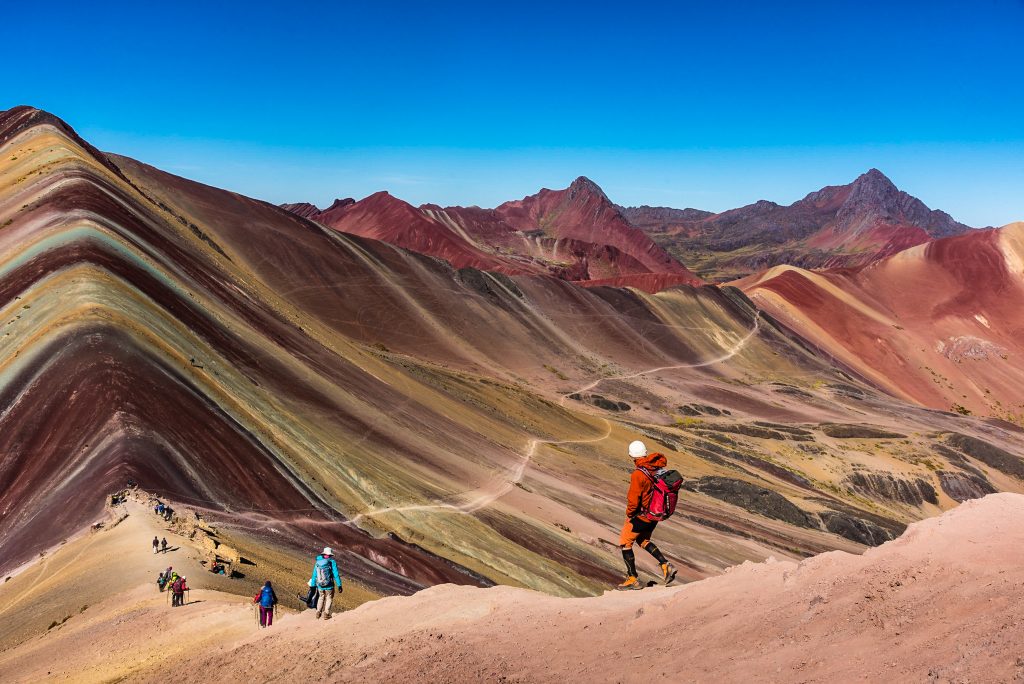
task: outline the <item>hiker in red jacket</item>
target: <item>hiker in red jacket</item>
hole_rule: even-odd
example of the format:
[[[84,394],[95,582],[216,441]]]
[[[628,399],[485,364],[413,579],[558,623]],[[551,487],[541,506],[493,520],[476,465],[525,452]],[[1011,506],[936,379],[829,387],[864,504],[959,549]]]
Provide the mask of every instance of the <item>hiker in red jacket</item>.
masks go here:
[[[172,584],[172,607],[176,607],[184,605],[184,593],[189,590],[185,577],[178,577]]]
[[[651,503],[654,472],[667,466],[667,459],[660,453],[648,454],[646,446],[640,441],[633,441],[629,446],[629,455],[633,460],[635,467],[631,475],[630,485],[627,496],[626,517],[620,536],[620,545],[627,572],[627,578],[616,588],[620,590],[642,589],[643,585],[638,581],[633,544],[637,543],[655,558],[661,567],[665,585],[671,583],[676,575],[676,569],[651,540],[651,536],[657,524],[644,515]]]

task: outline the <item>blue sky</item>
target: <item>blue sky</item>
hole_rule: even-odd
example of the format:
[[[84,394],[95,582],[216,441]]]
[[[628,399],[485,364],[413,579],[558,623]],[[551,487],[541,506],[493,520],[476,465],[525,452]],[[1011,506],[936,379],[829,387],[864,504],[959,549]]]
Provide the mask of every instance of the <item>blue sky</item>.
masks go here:
[[[845,183],[872,166],[882,169],[903,189],[973,225],[997,225],[1024,218],[1024,0],[977,0],[971,3],[936,0],[931,2],[499,3],[178,3],[172,8],[114,3],[48,3],[44,12],[23,2],[6,9],[0,36],[7,58],[0,107],[29,103],[55,112],[102,149],[123,153],[185,176],[276,202],[308,200],[324,205],[336,196],[361,197],[381,188],[412,202],[491,205],[588,175],[621,204],[660,204],[721,210],[764,198],[788,203],[825,184]]]

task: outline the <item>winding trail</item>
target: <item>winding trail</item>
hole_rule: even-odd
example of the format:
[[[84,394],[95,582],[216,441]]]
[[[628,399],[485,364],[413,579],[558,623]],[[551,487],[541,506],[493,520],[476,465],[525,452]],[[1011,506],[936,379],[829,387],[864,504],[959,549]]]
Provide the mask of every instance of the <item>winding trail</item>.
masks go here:
[[[683,364],[658,367],[644,370],[630,374],[619,376],[603,377],[585,386],[562,395],[559,401],[559,405],[564,405],[564,401],[572,394],[578,394],[592,390],[607,380],[627,380],[662,371],[705,367],[726,361],[736,356],[759,331],[760,313],[759,309],[754,315],[754,323],[750,331],[726,352],[722,355],[713,359],[697,363]]]
[[[592,443],[602,441],[611,435],[612,426],[610,422],[604,419],[607,424],[605,432],[600,436],[594,438],[577,440],[547,440],[536,438],[531,439],[523,454],[523,457],[513,472],[513,476],[494,489],[481,488],[458,496],[477,495],[473,498],[460,504],[444,502],[440,503],[389,507],[364,512],[346,522],[350,525],[357,525],[359,521],[388,513],[442,509],[468,514],[481,510],[506,494],[522,480],[526,469],[541,444],[551,445]]]
[[[438,510],[448,510],[463,514],[470,514],[483,509],[504,496],[520,482],[540,445],[583,444],[602,441],[611,435],[613,424],[608,418],[600,417],[607,427],[600,437],[574,440],[549,440],[532,437],[523,452],[523,457],[512,473],[512,477],[495,488],[482,488],[458,495],[457,498],[469,498],[461,503],[454,503],[442,501],[437,503],[384,507],[363,512],[343,523],[350,526],[357,526],[362,520],[392,513]],[[562,395],[558,403],[561,407],[570,395],[589,391],[607,380],[627,380],[662,371],[704,367],[723,362],[736,356],[759,331],[760,311],[756,311],[752,329],[724,353],[716,358],[700,362],[656,367],[621,376],[603,377],[585,386]]]

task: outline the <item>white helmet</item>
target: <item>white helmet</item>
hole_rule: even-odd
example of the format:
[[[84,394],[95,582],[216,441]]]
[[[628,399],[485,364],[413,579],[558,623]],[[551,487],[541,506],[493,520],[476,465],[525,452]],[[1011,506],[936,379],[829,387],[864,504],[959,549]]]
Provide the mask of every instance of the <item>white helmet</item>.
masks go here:
[[[324,556],[333,556],[333,551],[331,547],[325,547],[321,555]]]
[[[630,443],[628,450],[630,457],[634,459],[643,458],[649,454],[645,445],[642,441],[637,440]]]

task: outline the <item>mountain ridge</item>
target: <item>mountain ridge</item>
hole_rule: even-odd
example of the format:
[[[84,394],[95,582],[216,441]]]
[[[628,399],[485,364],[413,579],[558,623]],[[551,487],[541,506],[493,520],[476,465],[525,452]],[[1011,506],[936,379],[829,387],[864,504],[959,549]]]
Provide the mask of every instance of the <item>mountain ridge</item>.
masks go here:
[[[374,238],[427,255],[442,258],[458,268],[470,267],[506,274],[548,274],[561,279],[583,283],[595,281],[645,289],[682,284],[693,285],[702,282],[622,218],[601,189],[592,181],[580,176],[566,190],[542,190],[537,194],[491,210],[478,207],[442,207],[429,203],[416,208],[382,190],[361,200],[339,200],[323,211],[308,203],[283,204],[282,208],[343,232]],[[651,274],[671,274],[672,278],[652,278]],[[547,202],[553,206],[540,208],[538,204]],[[531,208],[518,210],[524,204]]]
[[[1014,466],[1024,440],[1010,425],[949,413],[929,395],[908,403],[853,359],[848,363],[812,333],[736,288],[676,286],[656,294],[617,287],[584,288],[547,274],[510,276],[451,264],[380,240],[338,231],[255,199],[176,176],[127,157],[91,152],[60,125],[23,126],[20,111],[0,114],[0,363],[0,511],[0,567],[7,570],[48,551],[93,520],[96,506],[129,481],[231,533],[231,546],[251,546],[278,563],[301,564],[310,549],[334,544],[362,597],[408,593],[439,583],[511,583],[562,596],[594,595],[621,578],[615,542],[629,465],[623,446],[640,436],[689,481],[679,515],[659,530],[659,545],[688,580],[718,574],[727,566],[775,555],[790,559],[831,549],[858,550],[896,536],[905,525],[991,491],[1023,488]],[[973,259],[959,257],[965,236],[932,243],[943,264],[965,270],[936,303],[951,356],[1000,371],[999,351],[965,337],[983,323],[965,316],[973,291],[960,285],[977,279],[1017,234],[1007,231]],[[1019,305],[1009,276],[977,301],[999,332]],[[380,193],[368,205],[426,221],[454,236],[458,228]],[[604,201],[582,182],[572,200],[564,190],[542,209]],[[856,341],[895,327],[883,322],[840,337]],[[1014,400],[1014,386],[992,385],[993,400]],[[342,201],[335,208],[344,215],[359,203]]]
[[[698,210],[684,210],[624,208],[623,213],[673,254],[686,255],[698,271],[717,283],[783,264],[807,268],[858,267],[933,239],[966,233],[972,228],[956,221],[945,212],[929,209],[924,203],[898,188],[882,172],[872,168],[846,185],[826,186],[789,205],[763,200],[715,214],[698,214]]]

